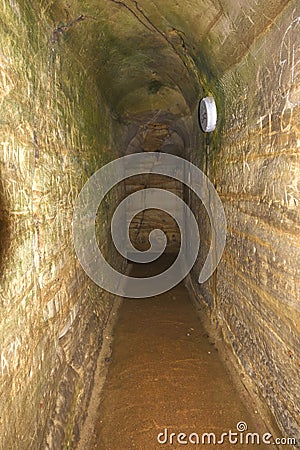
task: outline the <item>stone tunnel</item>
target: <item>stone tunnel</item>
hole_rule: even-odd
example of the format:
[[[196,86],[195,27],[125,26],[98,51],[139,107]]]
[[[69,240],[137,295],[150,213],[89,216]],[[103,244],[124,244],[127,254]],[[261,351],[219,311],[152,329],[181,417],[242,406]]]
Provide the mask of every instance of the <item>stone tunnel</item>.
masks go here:
[[[130,194],[149,187],[168,190],[187,203],[197,221],[201,242],[195,263],[180,288],[179,298],[190,295],[193,312],[199,319],[183,331],[186,341],[193,332],[218,343],[218,355],[246,405],[270,431],[283,437],[277,448],[300,448],[299,258],[300,34],[300,5],[298,0],[97,0],[3,0],[1,4],[0,53],[1,136],[0,145],[0,377],[0,448],[4,450],[76,449],[82,440],[91,410],[97,410],[99,423],[106,420],[94,397],[102,396],[101,380],[115,370],[126,391],[125,375],[110,363],[122,360],[121,349],[114,351],[113,335],[124,327],[118,317],[126,301],[95,283],[83,269],[74,249],[72,227],[75,204],[84,185],[97,170],[122,157],[140,154],[170,155],[182,158],[200,169],[210,181],[222,203],[226,218],[226,244],[218,267],[204,283],[197,282],[212,240],[211,223],[203,204],[185,184],[161,175],[142,174],[130,177],[110,190],[98,209],[96,224],[97,242],[107,261],[120,273],[129,273],[134,265],[117,251],[112,241],[110,224],[117,204]],[[161,228],[167,237],[166,258],[175,258],[181,244],[180,230],[171,215],[154,208],[135,214],[128,231],[133,245],[142,252],[149,248],[148,234],[154,229]],[[119,422],[111,420],[111,432],[100,429],[100,446],[84,445],[80,447],[107,450],[155,449],[165,447],[157,441],[134,441],[134,428],[126,434]],[[144,326],[139,326],[139,320],[159,322],[161,314],[149,309],[152,299],[130,300],[136,315],[129,316],[128,335],[137,352],[143,343]],[[199,125],[199,102],[205,97],[214,97],[218,119],[214,132],[204,132]],[[178,397],[175,416],[153,416],[139,424],[139,435],[165,430],[185,406]],[[197,431],[205,414],[196,420],[190,410],[186,428],[174,432]],[[166,318],[164,327],[151,341],[159,354],[168,325]],[[187,398],[201,397],[201,389],[188,389],[188,374],[182,380]],[[101,441],[101,432],[121,435],[123,440]],[[115,402],[107,398],[104,414],[113,416]],[[177,376],[181,370],[170,361],[167,376]],[[215,411],[210,413],[208,432],[216,426]],[[208,385],[223,377],[212,373],[206,377]],[[165,314],[173,312],[172,300],[166,301]],[[175,336],[160,354],[165,355],[176,340]],[[108,329],[113,316],[117,317],[113,332]],[[155,396],[155,387],[149,377],[150,395]],[[225,446],[220,448],[249,448],[241,442],[233,447]],[[177,317],[173,332],[183,326]],[[152,346],[142,362],[147,366]],[[212,345],[203,352],[213,357]],[[178,442],[171,444],[166,448],[181,448]],[[122,415],[127,415],[124,394]],[[129,366],[139,357],[130,355]],[[186,448],[197,448],[191,439]],[[159,409],[168,408],[166,399]],[[163,376],[159,383],[166,388]]]

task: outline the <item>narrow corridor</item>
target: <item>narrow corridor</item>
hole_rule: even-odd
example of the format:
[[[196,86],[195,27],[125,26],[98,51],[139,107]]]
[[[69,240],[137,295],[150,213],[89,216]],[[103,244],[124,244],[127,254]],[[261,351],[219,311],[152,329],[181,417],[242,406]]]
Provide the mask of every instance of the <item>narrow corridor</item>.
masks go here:
[[[144,299],[124,299],[113,332],[112,354],[109,360],[108,376],[104,386],[98,411],[94,421],[94,433],[88,434],[88,440],[80,441],[78,450],[90,449],[105,450],[156,450],[160,448],[197,448],[195,433],[199,436],[200,444],[203,433],[214,433],[218,441],[226,431],[237,432],[237,424],[244,421],[248,426],[248,430],[243,433],[238,433],[238,438],[248,433],[260,433],[261,437],[268,430],[257,411],[252,410],[245,392],[230,375],[221,360],[216,342],[210,337],[199,319],[186,287],[183,282],[170,291],[155,297]],[[172,257],[165,257],[146,265],[139,264],[133,265],[131,276],[141,277],[152,276],[166,268]],[[270,447],[260,441],[260,445],[254,440],[255,445],[231,445],[226,438],[220,448],[231,449],[236,448],[266,449]],[[190,444],[178,444],[177,437],[182,432],[192,439]],[[176,433],[176,437],[172,437],[170,433]],[[208,449],[208,436],[205,442]]]
[[[1,0],[0,9],[0,450],[76,450],[80,440],[81,450],[137,450],[197,448],[196,444],[175,443],[181,433],[199,433],[228,433],[244,421],[250,432],[264,433],[266,429],[285,440],[277,450],[300,450],[300,207],[300,0]],[[160,272],[161,265],[133,266],[138,279],[144,271],[158,271],[155,278],[126,280],[131,262],[145,261],[149,254],[179,254],[167,277]],[[167,429],[169,444],[158,443],[157,436]],[[109,327],[116,317],[117,321],[112,335]],[[241,442],[232,448],[248,450]],[[226,442],[219,448],[230,449]]]

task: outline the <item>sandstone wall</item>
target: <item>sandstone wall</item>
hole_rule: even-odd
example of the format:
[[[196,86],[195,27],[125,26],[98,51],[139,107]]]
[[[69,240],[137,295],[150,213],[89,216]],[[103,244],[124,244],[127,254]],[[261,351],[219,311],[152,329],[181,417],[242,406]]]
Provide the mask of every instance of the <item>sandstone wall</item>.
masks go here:
[[[76,27],[87,30],[89,21],[79,20],[69,29],[59,26],[71,21],[56,3],[57,12],[37,3],[4,1],[1,5],[0,54],[1,133],[0,150],[0,221],[1,243],[0,324],[0,373],[1,383],[0,406],[0,449],[14,449],[69,448],[78,424],[83,421],[96,359],[102,339],[101,330],[111,306],[110,296],[94,286],[81,269],[74,252],[72,240],[72,218],[75,199],[84,183],[93,172],[113,156],[109,146],[110,120],[94,79],[86,71],[86,61],[77,40]],[[109,207],[100,211],[99,238],[105,244],[110,213]],[[72,27],[73,35],[68,34]]]
[[[216,187],[224,206],[228,223],[226,248],[221,263],[216,272],[205,285],[197,286],[197,277],[209,245],[209,225],[207,217],[203,222],[202,233],[204,237],[203,251],[193,273],[193,284],[210,308],[211,317],[232,349],[245,373],[253,381],[260,396],[265,399],[282,430],[291,437],[299,437],[299,324],[299,144],[300,98],[299,33],[300,29],[299,6],[294,1],[276,17],[272,24],[251,43],[244,57],[215,80],[212,90],[217,99],[220,118],[218,130],[206,139],[199,137],[205,155],[193,153],[192,160],[203,167]],[[203,210],[191,199],[194,208],[201,218]],[[215,53],[221,53],[221,47],[216,44]],[[224,46],[224,61],[229,50]],[[237,19],[232,21],[232,27],[237,23]]]

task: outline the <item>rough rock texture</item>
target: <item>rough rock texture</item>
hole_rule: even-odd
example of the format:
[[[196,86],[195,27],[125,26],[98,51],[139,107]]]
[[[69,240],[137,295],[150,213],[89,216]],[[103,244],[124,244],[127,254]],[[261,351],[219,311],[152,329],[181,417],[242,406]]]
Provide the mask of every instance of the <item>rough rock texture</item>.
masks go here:
[[[192,152],[192,160],[199,162],[215,185],[224,205],[227,219],[227,244],[221,263],[216,272],[206,284],[197,288],[211,309],[211,316],[232,348],[247,375],[253,380],[261,397],[266,400],[278,423],[287,435],[299,438],[299,368],[300,364],[299,349],[299,293],[299,142],[300,90],[299,43],[300,19],[296,4],[292,4],[278,15],[271,26],[253,42],[243,58],[232,67],[226,69],[216,81],[212,91],[220,101],[219,108],[221,119],[219,131],[216,135],[202,144],[206,150],[202,156]],[[193,274],[194,286],[207,249],[208,239]],[[209,224],[207,218],[202,230],[202,235],[209,236]],[[201,216],[202,209],[197,208],[194,200],[195,208]]]
[[[97,354],[101,343],[101,328],[111,307],[111,300],[108,294],[95,287],[80,268],[73,248],[71,227],[74,203],[79,191],[86,180],[97,168],[114,156],[109,147],[109,116],[94,79],[86,71],[84,58],[71,42],[66,42],[53,13],[53,20],[44,20],[48,7],[39,8],[28,2],[4,2],[1,7],[0,92],[1,96],[0,189],[1,270],[0,302],[0,375],[1,379],[0,410],[0,449],[15,449],[66,448],[73,438],[75,418],[82,423]],[[102,211],[98,237],[105,243],[110,212],[108,208],[106,216]],[[82,21],[75,25],[80,27],[86,24]]]
[[[101,338],[101,329],[110,308],[109,295],[92,285],[80,268],[72,247],[71,226],[74,202],[83,184],[96,169],[117,156],[139,151],[168,151],[189,158],[205,171],[218,190],[224,204],[228,222],[227,247],[219,269],[204,286],[198,286],[197,277],[210,242],[210,227],[204,211],[190,192],[184,189],[185,199],[192,205],[201,228],[202,250],[192,275],[193,284],[237,359],[271,409],[284,434],[295,437],[299,429],[299,303],[299,214],[298,210],[299,170],[299,2],[295,0],[217,0],[162,1],[158,0],[23,1],[5,0],[1,3],[0,56],[1,131],[0,152],[0,262],[1,270],[0,303],[1,448],[69,448],[83,419]],[[113,207],[123,194],[115,190],[99,211],[98,240],[108,258],[118,268],[120,264],[109,238],[109,225]],[[215,95],[219,113],[218,129],[210,136],[204,136],[198,128],[197,111],[199,97],[209,94]]]

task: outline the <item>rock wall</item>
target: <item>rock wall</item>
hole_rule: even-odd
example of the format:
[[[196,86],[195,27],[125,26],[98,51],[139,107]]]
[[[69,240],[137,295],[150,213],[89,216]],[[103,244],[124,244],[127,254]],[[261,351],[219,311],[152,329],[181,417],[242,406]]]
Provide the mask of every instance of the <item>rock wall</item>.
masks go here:
[[[299,406],[300,402],[298,384],[300,367],[299,342],[299,150],[300,97],[299,34],[300,28],[299,5],[292,1],[276,18],[272,24],[252,42],[243,58],[214,79],[211,91],[217,98],[220,119],[217,131],[211,136],[199,137],[204,151],[202,155],[193,152],[191,157],[208,175],[218,191],[224,206],[228,223],[226,248],[221,262],[216,272],[206,284],[197,286],[197,277],[209,245],[209,225],[207,217],[202,222],[201,236],[205,236],[201,254],[193,272],[193,284],[208,306],[213,321],[231,348],[247,376],[253,381],[258,393],[267,403],[284,433],[289,436],[299,438]],[[202,217],[203,211],[191,197],[191,201],[198,216]],[[224,64],[228,51],[225,45],[223,58]],[[216,45],[215,54],[220,52],[220,48]]]
[[[0,449],[15,449],[68,448],[84,417],[97,356],[102,338],[101,331],[111,306],[110,296],[93,285],[81,269],[74,252],[72,240],[72,218],[75,199],[87,178],[99,167],[115,156],[110,147],[110,119],[94,79],[86,71],[87,62],[82,54],[77,29],[88,30],[88,20],[76,19],[72,25],[62,26],[71,21],[57,4],[52,8],[38,3],[5,1],[1,3],[0,56],[1,133],[0,150],[0,222],[1,241],[0,328],[0,374],[1,380]],[[99,239],[106,243],[110,207],[99,211]]]

